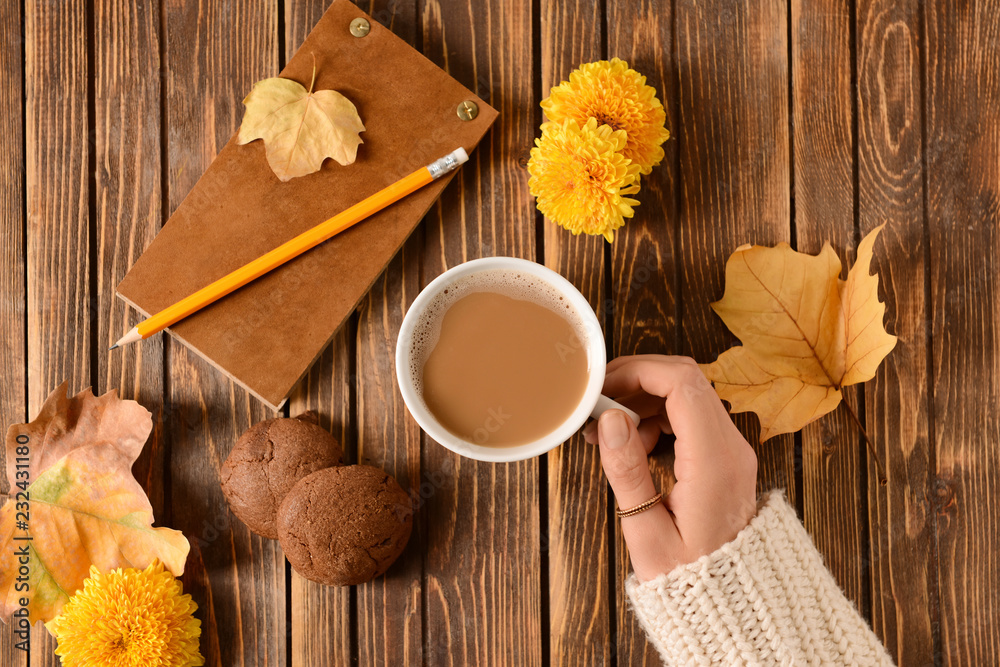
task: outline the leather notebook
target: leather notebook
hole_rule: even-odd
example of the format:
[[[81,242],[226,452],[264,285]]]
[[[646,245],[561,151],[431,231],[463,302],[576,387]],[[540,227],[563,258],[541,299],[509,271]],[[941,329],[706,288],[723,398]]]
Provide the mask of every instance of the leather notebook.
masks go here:
[[[118,287],[119,296],[146,316],[153,314],[460,146],[476,161],[474,148],[497,116],[496,111],[402,40],[347,0],[335,0],[280,75],[308,86],[316,57],[316,89],[338,90],[354,103],[366,128],[355,164],[344,167],[327,158],[318,172],[281,183],[267,164],[262,140],[239,146],[232,137]],[[450,173],[168,329],[172,335],[271,407],[278,409],[378,277],[456,172]],[[351,22],[360,16],[368,20],[371,32],[361,37],[352,36]],[[465,100],[478,104],[478,116],[462,121],[457,110]]]

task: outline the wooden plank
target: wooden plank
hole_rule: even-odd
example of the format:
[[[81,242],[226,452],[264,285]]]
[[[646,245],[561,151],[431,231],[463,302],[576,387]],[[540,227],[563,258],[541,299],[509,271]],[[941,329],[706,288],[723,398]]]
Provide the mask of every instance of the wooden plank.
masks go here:
[[[25,300],[24,167],[23,143],[24,139],[23,92],[22,22],[21,7],[15,3],[7,3],[0,7],[0,69],[6,83],[0,91],[0,262],[4,268],[0,276],[0,339],[3,343],[0,365],[0,417],[3,427],[26,420],[25,362],[26,351]],[[10,488],[4,474],[0,480],[0,493],[6,495]],[[0,464],[6,466],[4,452],[0,450]],[[0,650],[0,656],[12,655]]]
[[[0,277],[0,340],[3,346],[0,361],[0,422],[3,428],[26,420],[26,338],[25,305],[24,164],[23,66],[22,39],[23,18],[20,3],[5,3],[0,8],[0,69],[6,82],[0,93],[0,264],[4,269]],[[28,653],[14,648],[21,639],[13,634],[13,624],[6,624],[0,630],[0,663],[17,667],[28,664]],[[6,503],[9,486],[5,474],[0,481],[0,504]],[[0,464],[6,469],[5,454],[0,450]]]
[[[678,214],[678,141],[672,139],[664,144],[665,155],[660,165],[642,179],[635,216],[617,235],[611,250],[611,293],[606,298],[614,356],[637,354],[678,354],[676,258]],[[621,57],[647,78],[647,83],[655,88],[667,114],[666,125],[675,138],[679,130],[679,117],[676,105],[676,75],[673,7],[671,1],[651,0],[639,8],[611,2],[607,3],[608,57]],[[618,665],[659,665],[660,661],[628,603],[623,582],[633,572],[618,519],[613,517],[615,529],[614,584],[616,607]],[[650,456],[650,468],[655,485],[666,495],[673,486],[672,447],[659,445]]]
[[[733,6],[722,12],[691,0],[679,0],[676,19],[679,110],[678,137],[681,176],[680,255],[681,271],[683,352],[707,362],[736,342],[709,306],[723,294],[725,261],[738,246],[747,242],[768,245],[790,240],[789,179],[787,12],[784,2],[768,0],[751,8]],[[759,446],[757,418],[740,416],[736,421],[756,449],[759,460],[758,490],[783,487],[794,503],[794,462],[792,437],[778,436]]]
[[[329,587],[309,581],[291,570],[291,665],[295,667],[319,667],[352,664],[350,609],[350,589],[346,587]],[[350,384],[355,380],[350,370],[354,349],[353,326],[350,322],[335,336],[334,340],[310,371],[290,398],[290,414],[294,416],[313,409],[319,413],[321,426],[331,431],[345,449],[345,459],[353,460],[355,417],[352,409]]]
[[[312,582],[299,575],[291,569],[291,665],[295,667],[321,667],[356,663],[356,655],[352,654],[350,589],[346,587],[330,587]],[[293,417],[307,410],[316,410],[320,416],[320,425],[332,432],[345,450],[345,460],[354,460],[356,414],[351,403],[351,384],[355,379],[351,374],[351,365],[355,352],[355,342],[352,333],[356,324],[352,321],[345,325],[289,399],[289,412]],[[286,0],[283,5],[285,16],[285,50],[282,63],[289,60],[327,8],[327,0]]]
[[[401,251],[358,309],[365,315],[355,337],[339,336],[333,350],[337,358],[330,377],[320,380],[320,392],[330,380],[340,388],[342,406],[333,407],[344,413],[344,421],[360,419],[359,459],[392,472],[406,489],[419,487],[420,433],[408,418],[397,392],[386,395],[387,388],[396,386],[392,361],[396,333],[407,303],[394,303],[405,271]],[[418,535],[388,577],[358,588],[358,640],[361,664],[419,664],[421,660],[421,566]],[[348,590],[313,585],[293,573],[293,664],[346,664],[350,652]],[[414,39],[415,3],[358,3],[366,12],[412,43]],[[288,57],[321,14],[324,3],[287,3]],[[347,412],[348,383],[357,382],[361,403],[368,394],[368,409],[355,415]],[[412,263],[408,299],[412,299],[419,287],[419,255]],[[348,377],[349,358],[357,353],[360,372]],[[308,385],[310,394],[315,390],[312,372]],[[336,621],[331,624],[326,616],[331,609]],[[347,430],[341,425],[341,438],[347,439]],[[301,618],[295,616],[300,607],[304,612]]]
[[[709,306],[723,294],[725,261],[737,247],[747,242],[768,245],[790,240],[790,199],[787,42],[788,20],[786,2],[769,0],[749,6],[727,4],[725,11],[690,0],[678,1],[676,22],[679,117],[677,132],[680,155],[680,287],[682,302],[681,351],[701,361],[709,361],[736,342]],[[740,416],[735,421],[756,449],[759,461],[758,491],[784,487],[791,501],[795,502],[794,443],[792,436],[780,436],[758,445],[759,427],[755,416]]]
[[[928,274],[924,263],[926,250],[922,134],[924,114],[920,104],[922,71],[920,2],[884,0],[861,0],[857,10],[858,142],[858,216],[862,235],[881,223],[888,223],[876,245],[873,269],[879,273],[886,303],[887,328],[899,337],[896,347],[865,390],[868,429],[885,464],[889,481],[887,487],[879,486],[869,465],[868,488],[872,554],[872,625],[899,665],[933,663],[938,608],[935,587],[933,483],[931,452],[928,434],[927,304],[924,289]]]
[[[115,288],[161,226],[160,118],[159,5],[133,0],[99,0],[93,4],[94,24],[103,28],[94,32],[95,221],[97,292],[95,300],[98,327],[95,342],[99,370],[95,374],[95,393],[116,389],[120,397],[136,400],[153,413],[154,430],[132,471],[149,496],[158,525],[165,524],[163,468],[166,460],[163,433],[163,352],[161,336],[109,352],[109,347],[139,320],[115,294]],[[137,79],[148,83],[142,86],[133,85]]]
[[[85,2],[74,1],[57,8],[46,3],[26,3],[26,145],[27,244],[29,414],[35,415],[49,393],[68,378],[73,393],[90,385],[90,310],[88,245],[87,120],[87,70]]]
[[[608,597],[609,562],[608,557],[607,488],[597,448],[586,443],[579,433],[547,456],[548,490],[548,543],[549,653],[545,658],[553,665],[606,665],[610,663],[610,617]],[[540,7],[541,71],[541,94],[543,98],[578,66],[601,58],[602,3],[597,0],[576,0],[572,2],[542,2]],[[544,223],[544,264],[571,281],[589,301],[602,322],[604,315],[604,237],[574,236],[546,219]]]
[[[86,2],[72,0],[58,5],[33,1],[25,2],[25,108],[27,235],[27,297],[28,415],[35,416],[48,394],[66,380],[74,393],[91,385],[90,349],[92,312],[89,286],[88,185],[87,35]],[[54,654],[55,642],[40,624],[32,631],[31,664],[37,667],[59,664]]]
[[[409,414],[399,393],[395,376],[395,345],[403,315],[421,288],[421,267],[424,241],[423,228],[419,227],[392,261],[359,305],[356,342],[358,446],[358,462],[386,469],[419,504],[423,493],[432,493],[437,480],[421,476],[421,431]],[[419,666],[424,664],[423,593],[423,527],[420,520],[423,515],[418,509],[414,516],[414,530],[406,550],[384,576],[357,588],[357,647],[359,665]],[[415,1],[370,0],[357,3],[375,19],[412,45],[417,42],[417,6]]]
[[[936,457],[934,495],[936,509],[942,663],[952,665],[1000,664],[1000,555],[995,547],[1000,541],[1000,519],[995,508],[1000,507],[1000,452],[996,445],[1000,436],[1000,314],[998,194],[1000,179],[997,157],[1000,152],[1000,89],[997,84],[1000,56],[996,43],[1000,22],[993,3],[969,2],[957,8],[953,2],[923,2],[925,31],[926,169],[932,330],[931,437]]]
[[[238,436],[253,423],[275,415],[174,340],[165,341],[169,377],[169,428],[171,526],[184,531],[193,542],[184,577],[184,587],[198,604],[203,631],[201,648],[208,664],[239,665],[278,665],[286,663],[286,608],[285,561],[277,542],[256,536],[230,514],[219,485],[218,470]],[[186,0],[166,3],[164,10],[167,128],[167,183],[170,211],[174,210],[240,123],[243,109],[241,102],[255,81],[276,74],[278,67],[276,3],[261,0],[234,5],[227,2]]]
[[[361,303],[357,335],[358,415],[358,459],[360,463],[377,466],[394,476],[419,504],[423,493],[433,493],[435,479],[421,477],[421,430],[406,410],[396,382],[394,358],[396,340],[403,315],[420,289],[420,267],[423,249],[423,235],[419,230],[407,242]],[[357,604],[359,665],[419,666],[423,664],[423,530],[419,508],[414,517],[414,530],[403,554],[384,576],[358,587]]]
[[[793,149],[796,241],[798,251],[817,254],[828,240],[846,268],[853,260],[855,214],[854,201],[854,143],[851,20],[850,6],[836,0],[796,0],[791,4]],[[801,430],[804,523],[841,588],[862,612],[867,614],[866,576],[870,561],[862,480],[865,457],[863,440],[845,405]],[[853,387],[844,391],[844,401],[860,412],[859,392]]]
[[[542,665],[540,601],[539,483],[537,459],[511,464],[480,463],[458,457],[428,439],[424,447],[422,470],[427,477],[437,476],[442,485],[424,501],[426,533],[425,576],[425,658],[428,665]],[[522,161],[535,134],[531,42],[531,4],[526,0],[487,0],[476,4],[474,11],[462,0],[429,0],[422,5],[424,50],[428,57],[487,100],[501,113],[497,122],[465,164],[427,220],[423,279],[426,283],[447,268],[476,256],[497,255],[535,258],[534,206],[527,189],[527,174]]]

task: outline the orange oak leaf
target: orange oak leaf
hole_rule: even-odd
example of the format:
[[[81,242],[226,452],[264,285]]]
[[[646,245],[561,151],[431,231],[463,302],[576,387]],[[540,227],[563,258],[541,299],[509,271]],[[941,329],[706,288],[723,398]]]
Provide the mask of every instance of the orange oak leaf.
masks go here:
[[[28,599],[29,622],[52,620],[88,576],[91,564],[104,573],[118,567],[146,568],[157,557],[174,575],[181,575],[190,546],[181,532],[153,526],[152,506],[130,469],[144,446],[152,426],[150,413],[136,402],[118,399],[113,391],[96,398],[89,389],[69,398],[65,382],[48,397],[35,421],[10,426],[6,438],[7,476],[11,486],[10,498],[0,510],[0,619],[7,620],[20,606],[20,598]]]
[[[878,298],[878,276],[870,274],[873,245],[884,224],[873,230],[858,246],[856,261],[845,280],[840,279],[842,264],[828,242],[817,256],[797,252],[784,242],[773,248],[747,245],[737,249],[726,264],[726,289],[723,298],[711,306],[743,344],[726,351],[714,362],[702,367],[721,398],[731,403],[733,412],[755,411],[761,423],[761,441],[782,433],[794,432],[836,408],[842,400],[842,388],[871,379],[882,360],[893,349],[897,338],[887,333],[883,325],[884,305]]]
[[[257,139],[264,139],[267,160],[276,176],[283,182],[318,171],[327,156],[346,166],[355,162],[359,144],[363,143],[359,135],[365,129],[354,104],[339,92],[332,90],[312,91],[316,73],[314,67],[313,80],[308,90],[298,82],[278,77],[270,78],[257,82],[244,100],[246,111],[239,131],[238,143],[245,144]]]

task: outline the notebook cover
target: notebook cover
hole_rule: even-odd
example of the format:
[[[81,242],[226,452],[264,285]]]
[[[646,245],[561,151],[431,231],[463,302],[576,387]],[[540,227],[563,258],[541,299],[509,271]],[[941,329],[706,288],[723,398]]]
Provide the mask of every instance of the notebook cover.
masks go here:
[[[281,183],[268,167],[262,140],[239,146],[232,137],[118,287],[119,296],[148,317],[461,145],[476,159],[472,150],[498,115],[496,111],[348,0],[335,0],[280,75],[309,86],[315,54],[317,69],[315,89],[334,89],[346,95],[356,106],[366,127],[355,164],[345,167],[327,159],[319,172]],[[171,334],[270,406],[277,409],[315,361],[456,172],[451,173],[241,289],[172,326]],[[459,103],[471,99],[480,107],[476,119],[464,122],[456,115]],[[350,22],[365,16],[372,26],[368,35],[358,38],[349,33]]]

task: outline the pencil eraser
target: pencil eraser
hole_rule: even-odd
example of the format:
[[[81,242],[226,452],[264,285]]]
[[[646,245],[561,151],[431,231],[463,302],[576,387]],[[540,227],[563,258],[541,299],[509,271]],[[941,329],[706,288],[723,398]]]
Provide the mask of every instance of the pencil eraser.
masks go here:
[[[460,147],[454,151],[450,154],[458,163],[459,165],[463,164],[467,162],[469,158],[468,154],[465,149]]]

